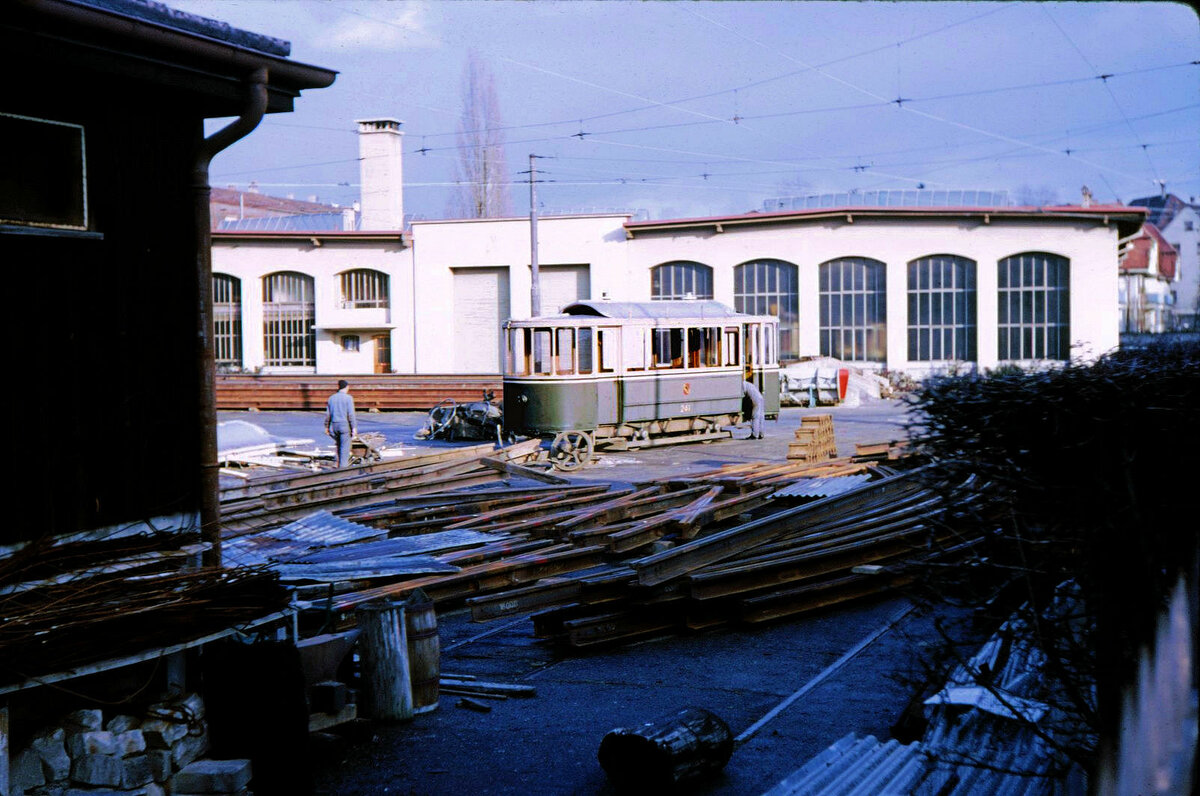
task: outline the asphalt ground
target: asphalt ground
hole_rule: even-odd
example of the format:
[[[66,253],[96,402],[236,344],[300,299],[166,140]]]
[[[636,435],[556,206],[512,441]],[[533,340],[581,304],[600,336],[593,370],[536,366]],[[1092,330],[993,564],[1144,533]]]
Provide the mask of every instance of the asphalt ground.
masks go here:
[[[513,794],[615,794],[596,755],[603,737],[613,729],[639,726],[691,706],[706,709],[726,722],[738,741],[730,762],[714,777],[688,787],[692,794],[760,795],[836,740],[851,732],[886,739],[925,679],[925,668],[942,640],[935,619],[963,619],[966,612],[944,609],[937,615],[916,607],[908,595],[893,593],[770,624],[664,636],[592,651],[565,650],[534,638],[528,616],[475,624],[463,608],[438,614],[442,672],[535,686],[535,698],[489,701],[486,714],[458,706],[459,697],[442,695],[438,708],[399,725],[360,721],[316,738],[309,758],[318,794]],[[748,440],[748,428],[734,430],[735,439],[599,455],[597,463],[569,475],[570,481],[622,483],[712,469],[728,462],[784,461],[788,442],[805,414],[832,414],[839,455],[853,454],[855,444],[903,439],[908,419],[903,403],[882,400],[855,407],[784,408],[778,421],[767,421],[764,440]],[[310,437],[324,444],[320,412],[221,412],[219,420],[246,419],[281,437]],[[447,443],[412,440],[426,418],[421,413],[361,413],[359,432],[381,432],[388,443],[411,449],[441,447]]]

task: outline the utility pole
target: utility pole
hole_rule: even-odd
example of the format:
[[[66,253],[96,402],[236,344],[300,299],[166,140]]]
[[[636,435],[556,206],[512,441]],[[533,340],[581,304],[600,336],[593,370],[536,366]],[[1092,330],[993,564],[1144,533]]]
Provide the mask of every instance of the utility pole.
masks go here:
[[[531,153],[529,157],[530,166],[528,171],[529,179],[530,201],[531,275],[531,317],[541,317],[541,310],[540,275],[538,257],[537,210],[536,187],[536,176],[537,172],[534,167],[534,159],[541,157]]]

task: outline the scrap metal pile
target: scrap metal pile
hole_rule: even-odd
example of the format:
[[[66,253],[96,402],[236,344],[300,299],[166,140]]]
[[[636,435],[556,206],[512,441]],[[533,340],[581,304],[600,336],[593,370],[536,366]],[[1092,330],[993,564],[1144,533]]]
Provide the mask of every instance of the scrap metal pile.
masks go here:
[[[391,492],[379,475],[322,484],[277,483],[274,490],[227,502],[228,553],[268,564],[298,586],[303,626],[325,631],[352,626],[356,607],[377,600],[400,600],[420,587],[441,608],[466,604],[478,620],[531,614],[535,633],[576,648],[667,631],[704,628],[730,622],[760,622],[889,589],[914,578],[910,563],[960,555],[980,540],[959,538],[942,519],[944,506],[925,469],[899,470],[906,462],[846,458],[820,462],[755,463],[729,466],[681,478],[618,486],[568,483],[510,462],[505,469],[494,462],[501,450],[487,469],[493,478],[535,473],[549,485],[464,490],[458,487],[480,475],[479,458],[461,457],[387,472],[400,492]]]

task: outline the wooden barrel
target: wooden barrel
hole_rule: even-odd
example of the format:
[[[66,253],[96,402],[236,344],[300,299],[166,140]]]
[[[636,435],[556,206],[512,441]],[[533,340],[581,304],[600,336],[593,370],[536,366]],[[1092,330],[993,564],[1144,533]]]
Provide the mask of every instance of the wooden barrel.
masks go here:
[[[690,707],[635,727],[611,730],[602,740],[598,755],[600,763],[612,783],[619,792],[653,793],[669,793],[682,783],[716,774],[725,766],[733,753],[734,739],[728,725],[720,718],[703,709]]]
[[[410,678],[414,713],[425,713],[435,710],[438,706],[440,670],[440,642],[434,604],[419,587],[405,601],[405,611]]]
[[[368,603],[357,608],[357,620],[361,633],[359,642],[362,665],[362,679],[361,704],[370,718],[383,721],[403,721],[412,719],[413,713],[405,613],[403,605],[399,603]]]

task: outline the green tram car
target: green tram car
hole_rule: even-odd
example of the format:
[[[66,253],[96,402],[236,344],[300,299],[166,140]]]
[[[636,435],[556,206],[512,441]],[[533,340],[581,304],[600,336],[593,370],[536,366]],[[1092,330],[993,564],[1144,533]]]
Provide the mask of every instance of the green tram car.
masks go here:
[[[558,315],[505,322],[506,361],[503,382],[505,432],[552,439],[551,459],[559,469],[575,469],[588,461],[596,448],[619,450],[689,441],[705,441],[732,436],[728,428],[749,417],[750,406],[743,407],[742,381],[750,380],[763,394],[766,417],[779,416],[778,318],[741,314],[716,301],[617,302],[604,300],[575,302]]]

